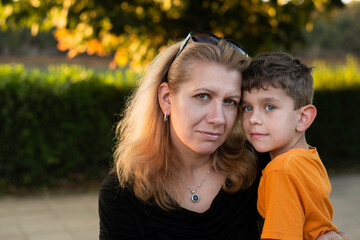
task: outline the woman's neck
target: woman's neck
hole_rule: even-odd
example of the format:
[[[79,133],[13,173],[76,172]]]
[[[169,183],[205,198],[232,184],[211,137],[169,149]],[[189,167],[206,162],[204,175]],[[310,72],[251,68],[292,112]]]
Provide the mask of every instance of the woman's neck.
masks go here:
[[[187,156],[183,156],[183,154],[181,154],[181,160],[184,168],[183,169],[184,174],[191,175],[199,171],[203,171],[201,170],[206,168],[207,169],[209,168],[211,164],[211,160],[210,155],[205,156],[203,155],[201,156],[197,155]]]

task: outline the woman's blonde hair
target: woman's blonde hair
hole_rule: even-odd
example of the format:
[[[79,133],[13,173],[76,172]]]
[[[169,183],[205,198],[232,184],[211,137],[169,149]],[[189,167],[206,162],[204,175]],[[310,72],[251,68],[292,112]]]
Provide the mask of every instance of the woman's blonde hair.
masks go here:
[[[179,182],[182,165],[179,155],[170,140],[170,121],[164,122],[163,113],[158,102],[158,88],[164,79],[166,70],[179,48],[181,43],[179,42],[163,50],[152,62],[146,74],[141,80],[139,87],[135,90],[127,102],[123,117],[116,127],[117,142],[115,147],[114,158],[115,168],[121,187],[131,189],[138,199],[150,203],[155,203],[163,209],[172,209],[179,206],[174,199]],[[212,160],[215,170],[226,175],[227,179],[223,186],[224,191],[235,192],[251,185],[255,179],[257,163],[256,157],[247,146],[240,122],[240,109],[234,126],[225,143],[212,154]],[[250,63],[250,59],[239,52],[225,41],[221,40],[217,46],[210,44],[190,41],[170,66],[167,79],[170,91],[176,92],[183,81],[191,80],[192,71],[195,66],[194,61],[219,64],[230,70],[236,70],[241,73]]]

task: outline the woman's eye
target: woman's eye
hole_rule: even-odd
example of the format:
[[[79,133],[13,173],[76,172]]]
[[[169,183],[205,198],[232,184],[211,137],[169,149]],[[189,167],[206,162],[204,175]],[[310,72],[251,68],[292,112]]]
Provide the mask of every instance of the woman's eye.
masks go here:
[[[275,110],[275,106],[271,105],[266,105],[265,108],[265,110],[270,111],[271,111]]]
[[[202,93],[200,94],[198,94],[197,97],[201,100],[207,100],[209,98],[208,94]]]
[[[226,104],[235,105],[236,107],[238,103],[234,100],[230,99],[228,99],[224,101]]]
[[[244,112],[248,112],[252,110],[252,107],[250,106],[244,106],[243,109]]]

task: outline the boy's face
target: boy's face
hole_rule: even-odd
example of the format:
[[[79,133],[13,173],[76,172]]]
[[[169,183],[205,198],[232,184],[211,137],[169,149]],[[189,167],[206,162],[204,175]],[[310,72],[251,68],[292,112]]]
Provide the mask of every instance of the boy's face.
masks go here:
[[[243,91],[242,96],[242,107],[243,111],[242,116],[242,125],[246,138],[254,147],[259,152],[270,152],[271,159],[295,147],[301,137],[300,133],[295,130],[300,117],[299,110],[294,110],[294,100],[290,97],[280,88],[275,88],[269,85],[266,90],[262,89],[252,89],[251,92]]]

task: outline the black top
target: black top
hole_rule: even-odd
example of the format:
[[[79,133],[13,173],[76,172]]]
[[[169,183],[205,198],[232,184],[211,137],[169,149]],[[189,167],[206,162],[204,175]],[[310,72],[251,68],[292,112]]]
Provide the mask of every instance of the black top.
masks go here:
[[[108,176],[104,181],[101,187],[99,197],[100,235],[100,239],[197,239],[205,239],[209,240],[214,239],[259,239],[260,236],[257,224],[258,217],[256,205],[258,180],[249,189],[232,194],[227,193],[221,189],[213,201],[209,209],[203,213],[198,213],[182,208],[178,210],[165,211],[155,205],[146,204],[137,199],[131,191],[119,187],[119,181],[114,173]]]

